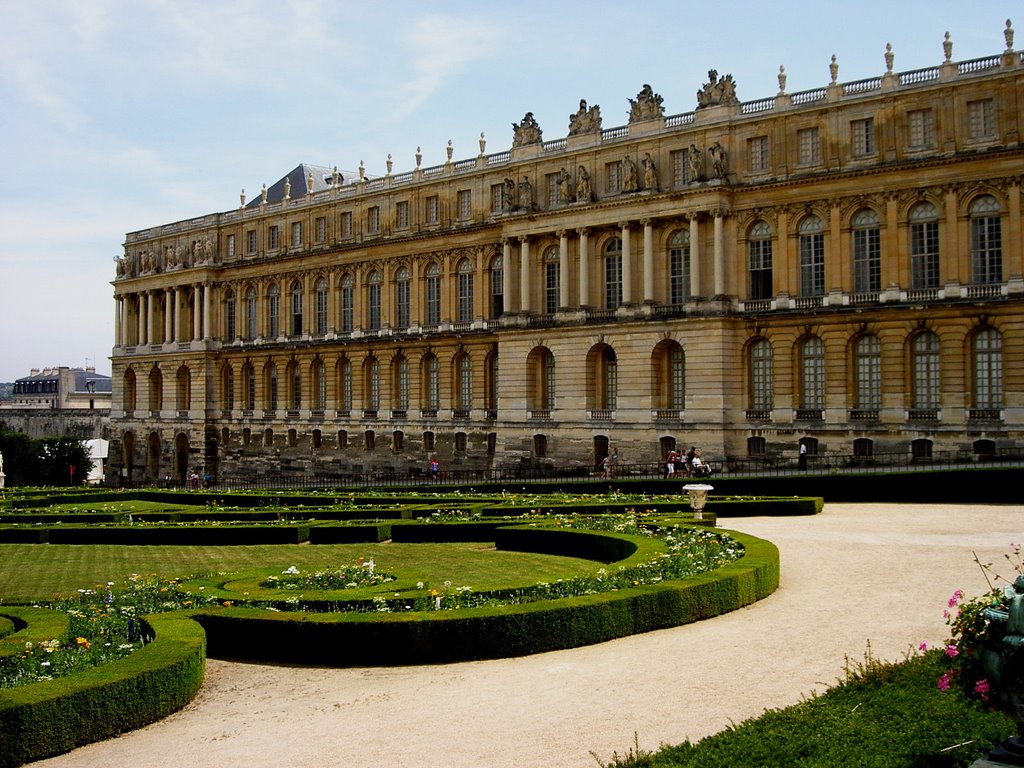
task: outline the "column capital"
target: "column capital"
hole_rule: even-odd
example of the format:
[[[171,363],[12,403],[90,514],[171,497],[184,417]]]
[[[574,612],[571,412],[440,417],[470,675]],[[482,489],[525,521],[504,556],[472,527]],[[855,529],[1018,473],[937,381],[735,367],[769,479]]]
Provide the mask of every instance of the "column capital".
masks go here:
[[[568,236],[568,230],[564,229],[558,229],[560,230],[556,230],[556,236],[560,239]]]
[[[590,228],[586,227],[581,227],[576,229],[577,234],[581,237],[587,237],[590,233]]]
[[[649,227],[653,226],[653,218],[649,217],[641,219],[639,223],[644,227]]]
[[[530,235],[521,235],[517,237],[521,244],[525,244],[529,242]]]
[[[621,221],[616,225],[622,230],[627,230],[631,228],[632,222],[628,221]]]

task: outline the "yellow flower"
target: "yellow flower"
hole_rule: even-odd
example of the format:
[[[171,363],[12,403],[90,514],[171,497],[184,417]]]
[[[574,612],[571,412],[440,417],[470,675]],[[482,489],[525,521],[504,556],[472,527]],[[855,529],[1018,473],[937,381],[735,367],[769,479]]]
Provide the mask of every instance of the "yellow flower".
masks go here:
[[[79,647],[86,650],[91,647],[91,643],[84,637],[76,637],[76,642]]]

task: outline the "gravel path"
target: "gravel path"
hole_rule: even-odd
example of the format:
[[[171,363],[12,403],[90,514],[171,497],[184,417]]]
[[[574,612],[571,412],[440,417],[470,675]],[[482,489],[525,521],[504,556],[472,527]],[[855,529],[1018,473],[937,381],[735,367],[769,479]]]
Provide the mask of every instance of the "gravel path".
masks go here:
[[[144,729],[33,765],[57,768],[201,768],[307,766],[490,768],[595,768],[593,752],[605,760],[632,747],[637,732],[642,750],[702,737],[831,685],[843,674],[844,659],[861,660],[869,647],[876,657],[895,660],[922,641],[935,645],[947,637],[942,613],[948,596],[958,587],[971,596],[986,588],[972,551],[1007,575],[1009,543],[1024,540],[1024,506],[829,504],[814,518],[748,518],[725,520],[723,526],[772,540],[781,548],[782,582],[778,592],[753,606],[697,624],[635,636],[590,647],[506,660],[417,667],[334,669],[261,666],[209,660],[206,682],[195,700],[182,711]]]

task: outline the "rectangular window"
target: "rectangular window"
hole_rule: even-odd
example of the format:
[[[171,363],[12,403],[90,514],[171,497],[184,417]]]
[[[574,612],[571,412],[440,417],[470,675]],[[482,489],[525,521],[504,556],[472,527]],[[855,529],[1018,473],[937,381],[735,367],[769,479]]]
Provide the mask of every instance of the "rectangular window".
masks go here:
[[[232,234],[227,236],[226,245],[227,253],[228,257],[234,257],[236,254],[235,237],[236,236]]]
[[[921,110],[913,110],[908,113],[908,143],[910,149],[926,149],[934,146],[934,117],[932,109],[923,109]]]
[[[817,165],[821,163],[819,130],[816,126],[812,128],[802,129],[797,131],[798,154],[798,164],[804,166]]]
[[[457,203],[458,219],[461,221],[468,221],[472,219],[472,196],[470,190],[459,190],[457,193]]]
[[[968,114],[968,131],[970,139],[981,139],[994,138],[996,134],[994,103],[993,98],[967,102]]]
[[[501,213],[504,209],[504,184],[493,184],[490,188],[490,210],[492,214],[496,214]]]
[[[433,327],[440,323],[440,277],[436,276],[428,276],[426,282],[426,325]]]
[[[880,290],[880,230],[876,228],[854,230],[853,236],[854,291],[858,293],[871,292],[876,292]]]
[[[938,288],[940,280],[939,273],[939,226],[937,220],[928,222],[914,223],[910,225],[910,248],[912,288],[918,289]]]
[[[247,233],[247,255],[255,255],[257,251],[257,234],[256,230],[249,230]]]
[[[268,323],[267,334],[270,339],[276,338],[279,334],[280,310],[280,299],[278,293],[275,291],[268,294]]]
[[[374,235],[380,233],[380,211],[379,206],[370,206],[367,210],[367,217],[366,221],[368,234]]]
[[[378,283],[371,283],[368,287],[368,316],[369,328],[373,330],[379,330],[381,327],[381,285]]]
[[[851,137],[852,149],[854,157],[867,157],[875,154],[875,140],[873,118],[865,118],[867,119],[856,120],[851,122]]]
[[[303,229],[302,222],[292,222],[292,232],[291,243],[292,247],[302,247],[302,231]]]
[[[760,172],[769,170],[769,145],[767,136],[759,136],[747,140],[747,148],[748,170],[751,172]]]
[[[425,204],[425,220],[428,225],[434,225],[438,224],[440,220],[439,205],[439,197],[436,195],[426,197]]]
[[[675,188],[680,188],[686,185],[687,181],[688,150],[681,150],[671,152],[670,157],[671,161],[673,186]]]
[[[547,174],[546,179],[547,197],[549,206],[556,206],[562,204],[562,201],[559,186],[559,181],[562,173]]]
[[[606,191],[610,194],[615,194],[620,192],[622,188],[622,166],[621,162],[614,162],[612,163],[607,163],[605,167],[606,187]]]
[[[322,244],[326,242],[327,236],[327,221],[326,217],[318,217],[315,221],[315,238],[316,244]]]
[[[280,233],[278,225],[273,225],[269,227],[268,248],[270,250],[277,250],[280,246]]]
[[[340,221],[341,239],[350,239],[353,235],[353,220],[351,212],[343,212],[341,215]]]
[[[409,203],[406,201],[400,201],[396,204],[395,227],[398,230],[405,230],[409,228]]]
[[[559,305],[560,288],[559,273],[559,263],[556,261],[550,261],[545,264],[545,312],[549,315],[553,315],[558,311]]]
[[[801,273],[801,295],[808,297],[823,295],[825,291],[824,284],[824,236],[820,233],[801,235],[799,240]]]

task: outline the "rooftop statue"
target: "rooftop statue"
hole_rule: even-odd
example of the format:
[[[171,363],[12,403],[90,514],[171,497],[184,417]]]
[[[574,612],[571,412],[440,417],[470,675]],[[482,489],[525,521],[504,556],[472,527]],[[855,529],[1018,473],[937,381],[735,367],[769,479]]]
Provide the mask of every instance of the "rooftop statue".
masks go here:
[[[663,97],[659,94],[654,93],[652,87],[648,84],[644,84],[636,99],[628,99],[631,106],[629,121],[631,123],[638,120],[646,120],[664,116]]]
[[[709,81],[697,94],[698,109],[720,105],[732,105],[740,103],[736,95],[735,86],[732,75],[728,74],[719,81],[717,70],[712,69],[708,71]]]
[[[541,143],[542,141],[542,131],[537,122],[532,112],[527,112],[519,124],[513,123],[513,148],[518,147]]]
[[[578,110],[576,113],[569,116],[569,136],[600,132],[602,121],[599,104],[588,108],[587,103],[585,99],[581,99]]]

